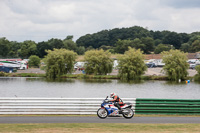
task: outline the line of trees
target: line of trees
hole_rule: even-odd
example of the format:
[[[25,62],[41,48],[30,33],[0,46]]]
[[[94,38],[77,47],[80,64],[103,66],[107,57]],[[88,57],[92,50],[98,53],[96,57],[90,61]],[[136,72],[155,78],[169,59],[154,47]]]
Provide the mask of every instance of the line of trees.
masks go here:
[[[74,65],[77,54],[75,52],[64,49],[54,49],[53,51],[49,50],[47,51],[48,53],[44,60],[45,60],[46,66],[46,74],[48,78],[53,79],[57,78],[63,75],[64,74],[69,74],[73,72]],[[136,50],[135,48],[128,47],[130,48],[122,55],[119,55],[119,57],[117,57],[119,63],[118,67],[119,71],[118,76],[123,80],[136,80],[141,79],[141,77],[145,72],[147,69],[147,67],[144,62],[144,57],[143,53],[140,49]],[[168,79],[174,81],[178,81],[179,79],[184,80],[185,80],[188,74],[187,69],[189,68],[189,64],[187,62],[187,54],[179,50],[169,50],[171,51],[166,51],[162,52],[162,57],[165,64],[164,68],[163,69],[168,77]],[[109,51],[105,51],[101,49],[102,50],[90,50],[86,52],[84,56],[85,64],[85,70],[86,74],[99,75],[107,75],[107,74],[112,72],[113,66],[113,59],[110,58],[111,54]],[[198,73],[199,72],[199,68],[197,68]]]
[[[72,40],[73,38],[73,36],[68,36],[63,40],[59,39],[55,39],[53,38],[47,41],[44,41],[36,43],[36,42],[29,40],[22,42],[10,41],[5,38],[6,37],[0,38],[0,58],[19,58],[19,57],[24,59],[24,58],[28,59],[31,55],[36,55],[40,57],[40,58],[44,58],[45,55],[47,55],[47,51],[45,50],[61,49],[65,49],[72,50],[79,54],[80,55],[84,54],[85,50],[85,48],[81,46],[80,47]]]
[[[152,52],[158,54],[165,50],[169,51],[171,49],[179,49],[185,52],[196,52],[200,51],[200,32],[194,32],[190,34],[184,33],[180,33],[169,31],[154,31],[146,29],[142,27],[136,26],[128,28],[117,28],[110,30],[105,30],[92,34],[88,34],[79,38],[76,42],[78,46],[83,46],[86,48],[90,47],[91,48],[101,48],[105,50],[111,49],[110,50],[111,52],[116,53],[124,53],[128,48],[129,47],[133,47],[137,49],[141,49],[145,54],[148,54]]]
[[[149,30],[145,28],[137,26],[127,28],[117,28],[110,30],[103,30],[99,32],[93,34],[89,34],[82,36],[74,42],[73,40],[73,36],[67,36],[64,40],[58,39],[53,38],[47,41],[43,41],[37,43],[31,40],[29,40],[22,42],[10,41],[5,38],[0,38],[0,58],[15,58],[19,57],[24,58],[28,58],[32,55],[36,55],[42,58],[48,53],[44,50],[53,50],[54,48],[59,49],[65,49],[72,50],[79,55],[83,55],[87,51],[93,49],[99,49],[108,50],[112,53],[119,53],[123,54],[130,47],[141,50],[144,54],[148,54],[152,53],[158,54],[164,51],[168,51],[171,49],[178,49],[184,52],[196,52],[200,51],[200,32],[194,32],[190,34],[184,33],[180,33],[169,31],[155,31]]]

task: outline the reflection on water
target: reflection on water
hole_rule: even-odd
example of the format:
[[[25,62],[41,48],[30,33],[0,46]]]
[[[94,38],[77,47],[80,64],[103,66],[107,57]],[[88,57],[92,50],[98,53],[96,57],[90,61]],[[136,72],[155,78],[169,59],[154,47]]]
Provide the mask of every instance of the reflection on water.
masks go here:
[[[126,83],[131,84],[142,84],[146,82],[143,80],[127,80],[129,81],[123,80],[119,80],[118,83],[122,83],[122,84]]]
[[[109,79],[80,79],[80,81],[87,83],[111,83],[113,81]]]
[[[43,78],[43,81],[50,82],[58,82],[59,83],[60,82],[73,83],[76,81],[73,79],[59,78],[55,80]]]
[[[62,82],[73,83],[76,81],[73,79],[59,78],[58,78],[55,80],[44,78],[26,78],[26,81],[35,81],[48,82],[52,82],[57,83]]]
[[[192,82],[187,84],[184,82],[178,83],[163,81],[131,81],[127,82],[118,80],[98,79],[97,80],[93,79],[70,79],[48,80],[44,78],[7,78],[3,77],[5,78],[0,78],[0,97],[14,97],[15,95],[19,97],[61,97],[92,98],[99,97],[103,98],[108,95],[112,92],[116,92],[120,97],[129,98],[171,98],[176,99],[174,98],[189,99],[200,99],[200,90],[199,83]]]
[[[175,86],[182,85],[187,85],[185,81],[180,82],[172,81],[166,81],[165,84],[168,85],[177,85]],[[188,84],[190,84],[189,82]]]
[[[195,83],[200,84],[200,81],[195,81]]]

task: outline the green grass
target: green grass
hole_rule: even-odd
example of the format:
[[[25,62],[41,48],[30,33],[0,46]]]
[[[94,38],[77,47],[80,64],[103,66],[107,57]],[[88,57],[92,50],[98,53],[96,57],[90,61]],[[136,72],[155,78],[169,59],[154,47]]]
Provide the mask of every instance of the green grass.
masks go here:
[[[4,77],[8,76],[8,73],[2,72],[0,72],[0,77]]]
[[[66,133],[70,132],[93,133],[111,133],[115,132],[119,133],[123,132],[130,133],[179,133],[199,133],[200,131],[200,124],[120,124],[108,123],[110,124],[102,123],[71,123],[63,124],[65,123],[55,124],[44,124],[40,123],[38,124],[0,124],[0,133],[41,133],[39,132],[46,133]]]
[[[7,77],[44,77],[47,75],[43,74],[29,73],[11,73],[7,75],[9,76]]]

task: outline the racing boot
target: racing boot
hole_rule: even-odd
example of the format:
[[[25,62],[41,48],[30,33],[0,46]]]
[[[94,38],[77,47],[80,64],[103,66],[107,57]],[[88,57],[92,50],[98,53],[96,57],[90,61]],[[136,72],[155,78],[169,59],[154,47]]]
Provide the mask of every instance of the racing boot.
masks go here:
[[[119,110],[119,114],[122,114],[123,113],[121,108],[119,104],[115,105],[117,106]]]

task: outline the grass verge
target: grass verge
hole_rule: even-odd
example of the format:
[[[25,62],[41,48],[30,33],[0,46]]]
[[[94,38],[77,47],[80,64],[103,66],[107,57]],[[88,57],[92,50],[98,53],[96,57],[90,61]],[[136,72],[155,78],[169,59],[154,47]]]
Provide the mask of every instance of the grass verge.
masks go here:
[[[89,133],[113,133],[111,132],[119,133],[123,132],[124,133],[173,133],[199,133],[200,131],[200,124],[120,124],[108,123],[110,124],[102,123],[80,123],[54,124],[44,124],[41,123],[37,124],[0,124],[0,133],[19,133],[17,132],[24,133],[51,133],[70,133],[74,132]]]
[[[47,75],[43,74],[29,73],[10,73],[6,76],[11,77],[44,77]]]
[[[116,79],[120,80],[120,77],[117,75],[94,75],[78,74],[66,74],[64,75],[63,75],[59,78],[64,78],[68,79],[72,78],[79,79]],[[34,73],[8,73],[0,72],[0,77],[46,77],[46,74]],[[168,77],[166,76],[161,76],[151,75],[147,76],[143,75],[138,81],[147,80],[163,80],[168,81]],[[200,77],[195,76],[193,77],[189,76],[191,77],[187,77],[186,79],[190,79],[191,80],[196,79],[194,80],[200,82]],[[130,81],[134,81],[136,80],[132,80]]]

